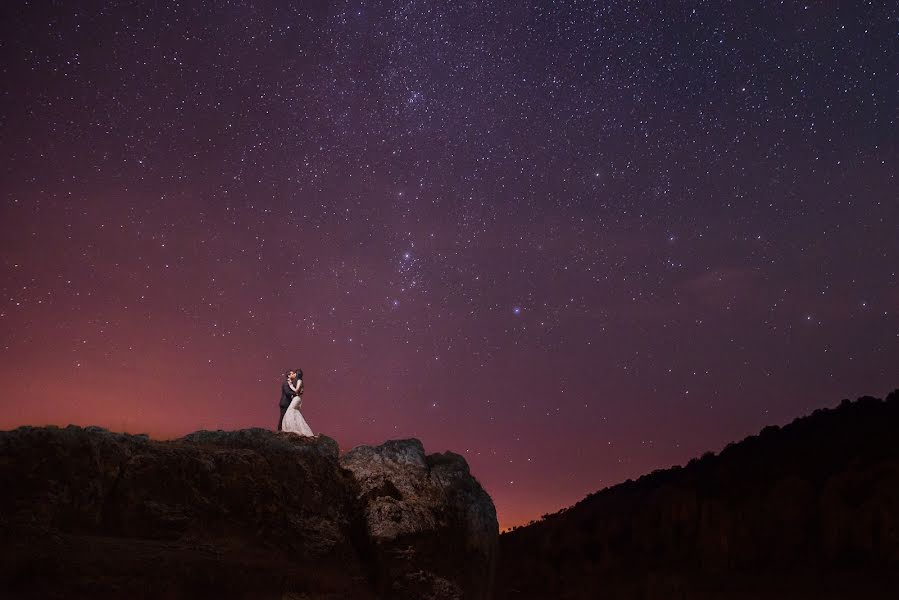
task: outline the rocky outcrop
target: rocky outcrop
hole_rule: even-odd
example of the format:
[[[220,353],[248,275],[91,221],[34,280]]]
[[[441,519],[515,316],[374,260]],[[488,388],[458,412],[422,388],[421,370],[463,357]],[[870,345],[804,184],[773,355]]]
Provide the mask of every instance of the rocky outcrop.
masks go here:
[[[414,440],[390,441],[378,447],[359,446],[341,458],[340,465],[352,472],[360,487],[358,497],[362,504],[368,536],[372,541],[379,572],[390,574],[387,585],[381,590],[385,597],[414,599],[443,597],[488,599],[490,595],[497,540],[497,518],[491,499],[471,476],[466,461],[460,455],[448,452],[426,456],[420,441]]]
[[[456,455],[425,455],[418,441],[391,442],[378,448],[359,448],[340,460],[336,442],[324,436],[309,438],[257,429],[195,433],[171,442],[72,426],[63,429],[23,427],[0,435],[0,596],[22,598],[176,598],[180,597],[346,599],[415,597],[441,599],[484,598],[489,586],[497,529],[492,502],[468,471],[464,459]],[[384,503],[369,483],[376,480],[402,491],[399,527],[390,532],[377,524],[370,507]],[[406,473],[403,465],[389,459],[388,447],[417,458]],[[462,552],[469,548],[482,552],[476,567],[471,567]],[[441,544],[442,539],[453,540],[453,547]]]
[[[899,598],[899,389],[884,400],[866,397],[831,410],[820,410],[783,428],[771,427],[714,455],[710,453],[684,466],[657,472],[598,492],[566,510],[501,536],[496,598],[521,600],[542,598],[593,599],[776,599]]]

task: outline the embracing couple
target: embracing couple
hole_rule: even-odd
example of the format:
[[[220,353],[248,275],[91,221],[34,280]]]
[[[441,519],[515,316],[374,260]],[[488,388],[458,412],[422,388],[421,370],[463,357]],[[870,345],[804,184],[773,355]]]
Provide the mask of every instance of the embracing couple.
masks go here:
[[[280,403],[280,416],[278,424],[278,431],[286,431],[305,436],[314,436],[313,432],[304,419],[300,411],[302,403],[303,387],[303,373],[301,369],[290,369],[285,374],[285,379],[282,384]]]

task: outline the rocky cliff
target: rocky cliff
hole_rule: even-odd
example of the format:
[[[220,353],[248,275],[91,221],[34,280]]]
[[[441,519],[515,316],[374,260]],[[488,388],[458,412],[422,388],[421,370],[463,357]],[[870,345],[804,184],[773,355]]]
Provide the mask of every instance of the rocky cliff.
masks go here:
[[[497,523],[493,503],[470,473],[463,457],[451,453],[427,455],[418,440],[392,441],[378,447],[359,447],[340,458],[336,442],[324,436],[309,438],[257,429],[195,433],[171,442],[72,426],[63,429],[23,427],[0,435],[0,596],[21,598],[179,598],[186,597],[316,599],[414,598],[483,600],[489,597],[497,539]]]
[[[771,427],[714,455],[710,453],[684,466],[657,472],[595,493],[571,508],[501,536],[496,598],[500,600],[549,598],[570,599],[778,599],[899,598],[899,389],[883,401],[868,396],[831,410],[820,410],[783,428]]]

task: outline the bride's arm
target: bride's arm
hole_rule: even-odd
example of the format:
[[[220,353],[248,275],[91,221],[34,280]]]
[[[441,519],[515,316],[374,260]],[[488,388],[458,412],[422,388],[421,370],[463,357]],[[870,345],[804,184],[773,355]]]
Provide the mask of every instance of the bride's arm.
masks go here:
[[[297,385],[294,385],[294,383],[290,381],[288,381],[288,385],[292,391],[296,394],[301,384],[301,380],[298,380],[298,381]]]

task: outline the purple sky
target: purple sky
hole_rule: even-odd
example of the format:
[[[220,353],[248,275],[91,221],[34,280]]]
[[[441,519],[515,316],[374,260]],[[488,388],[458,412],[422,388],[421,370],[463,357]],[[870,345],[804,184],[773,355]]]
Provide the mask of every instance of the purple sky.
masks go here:
[[[297,365],[306,371],[304,414],[314,430],[336,438],[343,449],[396,437],[419,437],[428,451],[452,450],[463,454],[496,503],[503,528],[576,502],[589,492],[689,458],[848,397],[885,394],[899,385],[899,189],[896,178],[899,51],[895,6],[692,2],[409,2],[197,3],[8,3],[2,7],[2,151],[0,267],[0,429],[26,424],[92,424],[167,438],[202,428],[275,427],[281,371]]]

